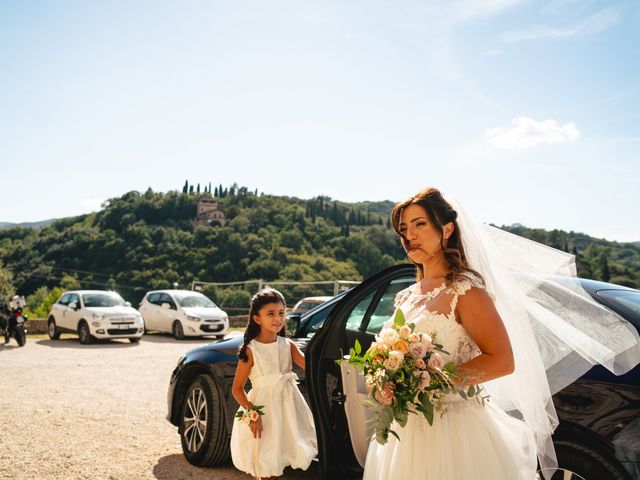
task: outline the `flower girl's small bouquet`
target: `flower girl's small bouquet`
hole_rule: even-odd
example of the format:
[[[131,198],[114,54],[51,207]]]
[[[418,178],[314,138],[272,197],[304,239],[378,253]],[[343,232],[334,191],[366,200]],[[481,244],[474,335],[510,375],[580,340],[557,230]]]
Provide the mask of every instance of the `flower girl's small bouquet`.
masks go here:
[[[481,389],[475,385],[466,386],[456,380],[456,368],[453,362],[445,363],[442,353],[447,353],[436,340],[437,335],[434,331],[429,335],[414,331],[415,325],[411,323],[406,324],[403,312],[398,308],[393,318],[387,322],[367,351],[361,356],[361,346],[357,340],[349,355],[348,362],[354,365],[363,373],[368,394],[371,399],[368,405],[376,410],[376,424],[375,429],[377,441],[382,444],[386,443],[389,433],[398,436],[390,427],[394,419],[403,428],[406,424],[409,413],[423,414],[430,426],[434,420],[434,411],[445,414],[447,408],[442,402],[444,395],[457,394],[466,400],[475,396],[481,401],[485,400],[479,395]]]
[[[234,415],[237,421],[244,423],[248,425],[257,421],[260,417],[264,415],[263,405],[254,405],[252,408],[240,407]]]

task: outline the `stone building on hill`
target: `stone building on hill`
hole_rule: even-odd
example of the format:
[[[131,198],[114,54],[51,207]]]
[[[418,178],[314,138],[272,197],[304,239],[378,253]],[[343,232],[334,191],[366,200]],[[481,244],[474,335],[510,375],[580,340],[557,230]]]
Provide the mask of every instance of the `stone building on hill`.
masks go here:
[[[218,199],[202,198],[197,201],[197,213],[194,222],[195,225],[225,226],[226,221],[224,212],[219,207]]]

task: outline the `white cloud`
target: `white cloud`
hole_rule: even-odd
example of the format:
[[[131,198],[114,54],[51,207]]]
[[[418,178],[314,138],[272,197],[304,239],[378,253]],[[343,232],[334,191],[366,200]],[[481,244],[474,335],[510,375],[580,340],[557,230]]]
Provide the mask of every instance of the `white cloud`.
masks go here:
[[[616,11],[609,9],[605,9],[589,17],[580,23],[576,25],[563,28],[556,28],[545,25],[534,25],[522,30],[507,33],[503,36],[503,40],[508,43],[516,43],[546,39],[555,39],[575,37],[582,37],[596,34],[609,28],[619,21],[619,15]]]
[[[580,133],[573,122],[561,125],[555,120],[551,119],[547,119],[543,121],[537,121],[527,117],[521,116],[513,119],[510,127],[497,127],[486,130],[486,138],[489,144],[497,148],[506,149],[523,149],[536,147],[542,144],[557,144],[576,140],[580,137]]]

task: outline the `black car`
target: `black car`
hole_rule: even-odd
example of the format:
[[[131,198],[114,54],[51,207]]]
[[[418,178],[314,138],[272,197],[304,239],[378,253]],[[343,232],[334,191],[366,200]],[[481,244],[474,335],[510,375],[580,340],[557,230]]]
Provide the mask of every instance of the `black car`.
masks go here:
[[[292,336],[306,351],[306,372],[299,372],[301,390],[307,397],[314,416],[318,438],[319,479],[357,479],[361,477],[363,454],[367,440],[352,427],[357,420],[352,417],[350,433],[346,410],[353,416],[345,391],[354,392],[344,372],[336,361],[354,345],[356,339],[366,348],[394,310],[393,304],[396,293],[415,282],[415,268],[409,264],[390,268],[373,276],[351,290],[340,295],[291,321],[298,322]],[[554,402],[560,421],[553,438],[560,466],[588,480],[617,479],[623,480],[640,479],[640,365],[619,378],[597,365],[580,379],[554,395]],[[235,412],[238,406],[230,393],[237,362],[237,352],[242,336],[190,350],[179,362],[172,375],[168,393],[168,420],[179,428],[184,454],[191,463],[200,466],[213,466],[229,460],[229,441]],[[620,314],[640,330],[640,291],[607,283],[581,280],[583,287],[595,300]]]

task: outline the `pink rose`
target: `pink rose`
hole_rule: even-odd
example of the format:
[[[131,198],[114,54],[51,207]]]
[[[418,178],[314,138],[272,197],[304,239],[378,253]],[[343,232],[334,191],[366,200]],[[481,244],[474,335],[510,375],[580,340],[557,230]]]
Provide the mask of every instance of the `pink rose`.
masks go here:
[[[249,416],[250,422],[254,422],[258,420],[260,416],[258,412],[254,410],[252,410],[249,412]]]
[[[418,334],[414,332],[415,333],[411,333],[408,338],[409,342],[414,343],[419,342],[420,340],[420,338]]]
[[[375,395],[375,400],[379,403],[385,406],[390,406],[395,398],[393,391],[393,383],[387,383],[383,389],[377,391]]]
[[[418,358],[416,361],[416,365],[418,369],[424,370],[426,367],[426,365],[423,359],[422,358]]]
[[[407,338],[412,334],[411,329],[409,326],[405,325],[401,326],[399,332],[402,338]]]
[[[428,387],[430,383],[431,377],[430,379],[430,374],[426,371],[422,371],[421,374],[422,377],[418,386],[418,389],[422,391]]]
[[[442,356],[438,353],[433,353],[429,359],[428,362],[428,366],[433,369],[440,370],[444,367],[445,363],[445,362]]]
[[[423,358],[426,354],[427,351],[425,345],[422,343],[413,343],[409,345],[409,350],[411,355],[415,358]]]

